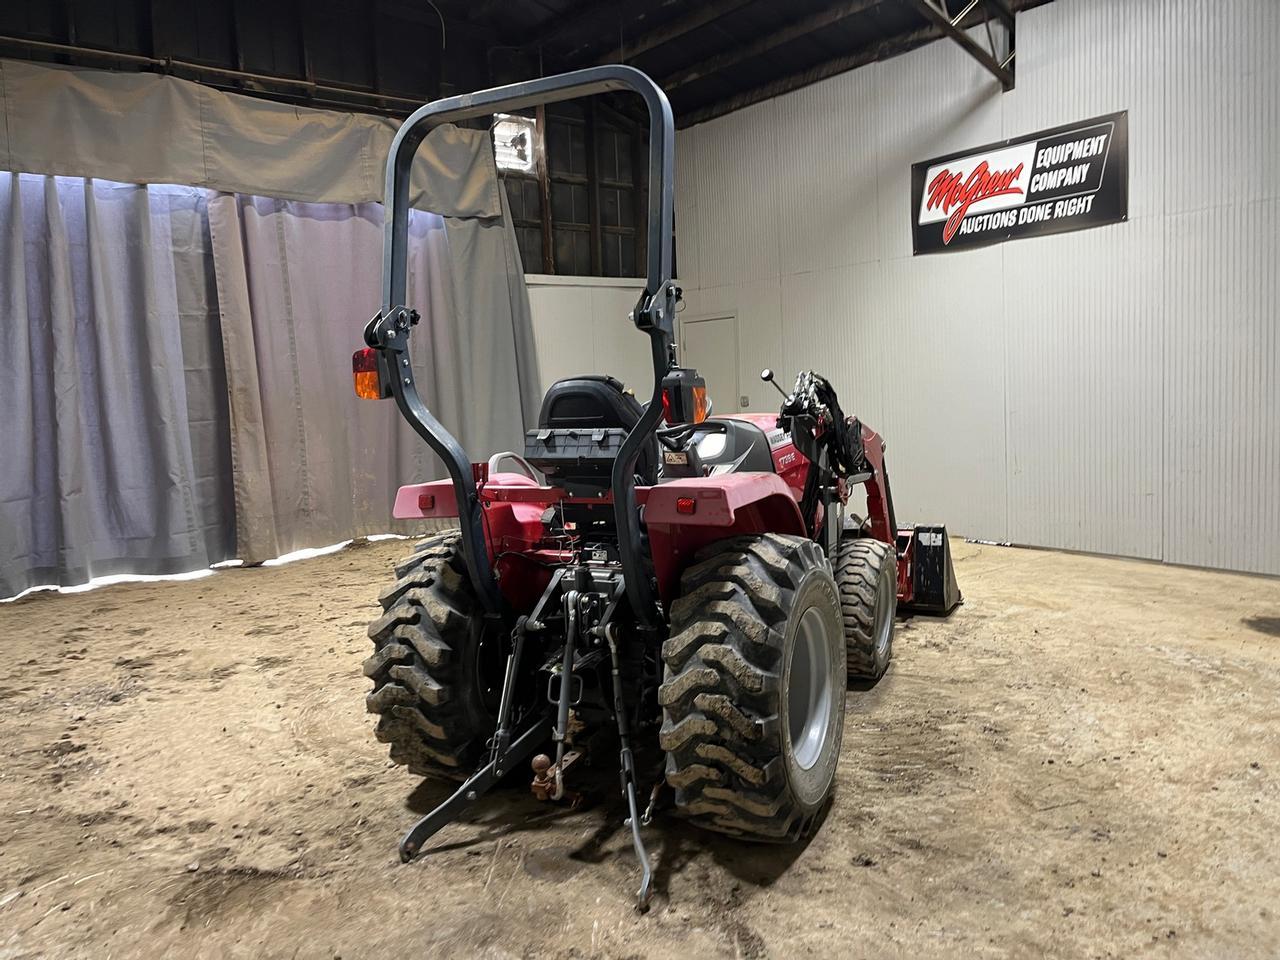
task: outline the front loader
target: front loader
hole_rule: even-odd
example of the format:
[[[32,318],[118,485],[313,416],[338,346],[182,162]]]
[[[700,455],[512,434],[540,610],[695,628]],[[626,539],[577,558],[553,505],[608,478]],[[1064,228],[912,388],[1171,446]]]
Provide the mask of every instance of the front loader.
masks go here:
[[[444,463],[449,478],[400,488],[395,517],[457,521],[457,531],[428,539],[396,568],[397,580],[379,597],[384,613],[369,626],[375,649],[364,666],[375,687],[366,700],[394,760],[420,775],[458,781],[456,792],[411,828],[399,847],[403,861],[506,775],[531,762],[534,793],[547,798],[570,799],[569,773],[577,763],[616,754],[633,843],[643,871],[637,904],[643,908],[651,895],[651,872],[642,834],[668,787],[674,812],[707,829],[750,840],[792,842],[812,830],[832,793],[843,728],[846,676],[880,677],[890,662],[895,611],[914,602],[943,613],[959,600],[943,528],[897,529],[880,435],[843,411],[830,383],[810,370],[800,373],[777,413],[710,416],[703,378],[678,364],[673,330],[680,291],[672,279],[673,122],[666,96],[645,74],[627,66],[601,66],[434,102],[411,115],[393,141],[387,166],[383,306],[364,328],[365,347],[353,357],[357,394],[394,400],[402,414]],[[585,375],[551,385],[522,452],[505,451],[477,464],[421,401],[407,347],[419,314],[405,303],[409,171],[416,148],[437,125],[610,91],[634,91],[650,113],[647,281],[629,320],[649,339],[654,378],[644,404],[609,376]],[[845,508],[855,486],[866,487],[866,520]]]

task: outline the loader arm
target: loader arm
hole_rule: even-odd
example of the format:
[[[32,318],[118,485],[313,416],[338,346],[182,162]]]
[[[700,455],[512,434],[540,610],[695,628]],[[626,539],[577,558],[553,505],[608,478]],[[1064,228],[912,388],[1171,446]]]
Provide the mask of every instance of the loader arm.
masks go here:
[[[895,544],[897,535],[897,525],[884,455],[884,441],[876,431],[856,420],[852,421],[860,426],[865,457],[873,472],[864,482],[866,491],[868,519],[872,534],[875,538],[889,544]]]

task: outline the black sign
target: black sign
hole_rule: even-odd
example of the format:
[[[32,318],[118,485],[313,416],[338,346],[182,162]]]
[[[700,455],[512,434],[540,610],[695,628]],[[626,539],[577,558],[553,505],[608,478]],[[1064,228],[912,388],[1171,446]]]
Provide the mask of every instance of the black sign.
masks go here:
[[[998,243],[1006,240],[1083,229],[1128,219],[1127,111],[1112,114],[912,165],[912,210],[913,244],[915,254],[940,252]]]

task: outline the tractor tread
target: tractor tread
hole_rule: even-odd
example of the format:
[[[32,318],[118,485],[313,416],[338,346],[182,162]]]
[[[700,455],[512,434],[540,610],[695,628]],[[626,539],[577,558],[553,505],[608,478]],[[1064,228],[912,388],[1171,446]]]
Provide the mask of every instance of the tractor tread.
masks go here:
[[[884,673],[891,655],[892,623],[896,608],[897,557],[895,548],[891,545],[868,537],[846,537],[840,541],[835,573],[845,633],[848,674],[853,677],[876,679]],[[877,587],[883,578],[889,578],[894,601],[887,615],[891,618],[889,652],[878,661],[876,653]]]
[[[391,676],[413,692],[416,696],[432,706],[439,706],[448,699],[448,690],[432,677],[425,669],[413,664],[397,665],[390,668]]]
[[[663,685],[659,693],[659,704],[664,706],[674,703],[683,698],[692,691],[714,688],[718,680],[718,675],[716,671],[710,668],[695,668],[684,672],[671,682]]]
[[[475,607],[475,600],[463,571],[457,533],[428,538],[415,546],[412,554],[396,565],[396,581],[378,597],[384,612],[368,626],[375,652],[364,661],[364,672],[375,684],[366,698],[366,709],[379,717],[375,737],[390,746],[390,759],[418,775],[460,780],[474,767],[483,749],[483,737],[468,717],[458,685],[463,682],[457,652],[466,641],[470,627],[464,611]]]
[[[447,665],[453,654],[452,648],[441,639],[432,624],[427,622],[396,625],[392,631],[392,636],[411,647],[425,663],[429,667],[440,669],[447,669]]]
[[[385,669],[393,662],[399,662],[408,657],[410,652],[409,648],[399,643],[388,643],[380,648],[363,662],[363,674],[368,677],[373,677]]]
[[[701,743],[695,749],[695,753],[703,759],[715,761],[722,767],[726,768],[752,786],[761,786],[768,776],[763,768],[752,765],[726,746],[714,743]],[[691,768],[701,766],[695,763]]]
[[[771,579],[765,580],[751,564],[729,562],[722,556],[714,556],[691,567],[684,573],[683,582],[695,588],[695,593],[681,599],[680,603],[693,604],[695,595],[702,590],[721,599],[726,599],[733,594],[735,586],[751,596],[757,608],[774,617],[784,614],[787,597],[780,586]]]
[[[715,723],[708,718],[695,714],[684,718],[677,723],[664,723],[659,733],[660,744],[665,751],[672,752],[679,750],[692,739],[698,736],[713,736],[717,729]]]
[[[671,606],[671,632],[662,649],[665,671],[658,698],[665,714],[659,743],[667,753],[666,781],[675,789],[676,813],[697,825],[721,833],[755,840],[788,841],[803,835],[814,819],[792,795],[780,747],[782,736],[779,712],[782,657],[788,610],[804,577],[815,567],[830,569],[819,547],[802,538],[767,534],[736,537],[703,547],[681,577],[681,596]]]
[[[684,768],[677,773],[668,774],[667,781],[670,786],[677,789],[685,789],[702,780],[707,780],[717,784],[724,781],[725,775],[720,769],[705,764],[693,763]]]
[[[424,561],[438,561],[449,558],[456,549],[461,537],[458,533],[429,537],[414,545],[413,552],[407,557],[403,558],[394,565],[395,574],[398,580],[424,564]]]
[[[380,593],[378,599],[385,612],[393,607],[408,590],[428,588],[434,580],[435,574],[431,569],[424,570],[420,567],[411,570]]]

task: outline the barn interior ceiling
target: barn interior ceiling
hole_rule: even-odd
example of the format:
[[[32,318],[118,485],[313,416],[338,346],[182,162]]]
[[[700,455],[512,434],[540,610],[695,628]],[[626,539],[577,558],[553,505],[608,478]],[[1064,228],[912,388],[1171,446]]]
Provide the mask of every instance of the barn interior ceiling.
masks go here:
[[[167,73],[258,96],[319,106],[401,115],[434,97],[599,63],[626,61],[646,71],[668,91],[680,127],[695,124],[840,73],[945,38],[959,43],[1007,89],[1014,81],[1013,13],[1049,0],[760,0],[634,0],[625,4],[603,0],[352,0],[205,0],[198,4],[167,3],[162,0],[12,0],[0,6],[0,55],[73,65]]]

